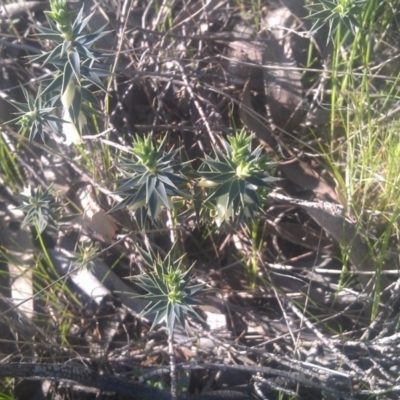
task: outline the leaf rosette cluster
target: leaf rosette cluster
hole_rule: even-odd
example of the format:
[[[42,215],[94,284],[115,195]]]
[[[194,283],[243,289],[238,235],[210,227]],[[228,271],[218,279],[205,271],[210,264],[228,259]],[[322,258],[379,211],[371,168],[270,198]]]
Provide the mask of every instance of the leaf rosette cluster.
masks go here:
[[[151,272],[139,275],[133,278],[138,282],[139,286],[147,292],[146,294],[139,296],[150,301],[143,311],[142,315],[156,314],[151,328],[162,322],[165,322],[170,333],[172,333],[177,320],[185,328],[185,319],[188,315],[202,320],[193,307],[198,304],[195,297],[204,291],[204,285],[200,284],[190,286],[190,280],[191,268],[184,270],[183,262],[181,257],[175,261],[172,256],[173,249],[163,258],[157,255],[152,252],[148,253],[143,250],[138,248],[144,262],[151,270]]]
[[[262,211],[262,200],[270,190],[271,183],[278,179],[267,175],[267,171],[271,166],[260,146],[253,150],[251,143],[253,138],[244,131],[224,141],[224,152],[213,146],[213,156],[206,155],[199,173],[200,177],[199,186],[204,187],[207,192],[206,203],[211,204],[216,215],[216,221],[219,226],[225,221],[241,222],[246,217],[252,217],[255,211]]]
[[[95,32],[88,34],[83,33],[93,14],[83,18],[83,7],[73,22],[65,0],[50,0],[51,11],[46,12],[48,27],[36,25],[38,32],[37,37],[54,43],[55,47],[50,51],[37,55],[28,57],[33,61],[43,65],[52,64],[57,70],[55,76],[47,82],[44,91],[40,89],[35,100],[31,99],[25,90],[24,92],[27,102],[27,107],[17,103],[13,103],[19,111],[18,124],[22,126],[22,132],[29,131],[29,139],[32,140],[39,133],[43,138],[43,128],[47,123],[57,134],[62,133],[67,144],[80,142],[83,127],[86,123],[85,113],[92,115],[97,112],[97,100],[92,91],[93,87],[107,92],[100,78],[112,75],[107,71],[94,66],[95,62],[106,56],[91,49],[92,45],[107,33],[103,27]],[[62,118],[58,118],[51,113],[61,104],[63,109]],[[62,129],[58,128],[61,123]]]
[[[24,189],[24,191],[19,195],[23,204],[18,208],[27,214],[26,215],[23,222],[23,226],[34,226],[39,233],[43,232],[47,225],[52,224],[50,225],[56,226],[61,212],[61,206],[50,192],[50,188],[43,189],[40,185],[37,189],[29,187]]]
[[[156,148],[150,136],[142,138],[137,137],[134,143],[132,151],[132,159],[123,158],[119,164],[119,168],[123,178],[116,182],[118,188],[116,193],[124,198],[122,202],[115,206],[113,210],[120,209],[124,207],[128,207],[142,214],[144,213],[153,220],[157,219],[160,213],[162,208],[173,209],[172,197],[187,199],[191,198],[189,194],[183,190],[188,185],[188,180],[183,173],[187,163],[175,162],[179,149],[167,151],[165,148],[167,136]]]

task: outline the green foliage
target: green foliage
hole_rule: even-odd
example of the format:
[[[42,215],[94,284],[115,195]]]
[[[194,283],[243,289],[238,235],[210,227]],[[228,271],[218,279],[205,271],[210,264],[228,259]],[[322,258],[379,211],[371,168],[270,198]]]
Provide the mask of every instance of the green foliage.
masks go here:
[[[34,226],[37,230],[39,234],[44,231],[48,224],[56,225],[56,222],[59,217],[61,208],[59,203],[56,202],[54,198],[50,193],[50,188],[43,189],[40,185],[37,189],[29,187],[25,189],[23,193],[21,193],[20,197],[23,203],[23,205],[19,207],[22,211],[26,213],[23,223],[24,226]]]
[[[63,35],[66,40],[70,40],[73,36],[73,32],[71,21],[71,14],[68,12],[66,0],[50,0],[51,11],[46,11],[46,15],[53,19],[57,24],[57,28]]]
[[[27,103],[23,103],[14,101],[10,103],[20,111],[15,113],[18,117],[8,122],[16,122],[16,124],[20,126],[19,133],[24,134],[27,132],[29,133],[29,141],[33,140],[33,139],[38,133],[44,141],[44,128],[54,126],[54,124],[62,122],[61,119],[53,115],[54,107],[45,107],[45,97],[39,93],[34,99],[23,86],[21,88]]]
[[[260,146],[253,150],[251,143],[253,138],[243,131],[224,142],[225,151],[223,152],[213,147],[214,157],[206,156],[199,173],[200,177],[199,186],[206,188],[208,192],[207,202],[211,202],[216,207],[216,221],[218,225],[227,220],[231,219],[235,222],[239,222],[246,216],[253,216],[254,211],[261,211],[262,204],[261,200],[268,192],[272,183],[277,179],[267,175],[267,169],[271,166],[267,159],[265,154]]]
[[[144,210],[151,219],[155,220],[158,216],[163,206],[167,209],[172,209],[172,196],[189,199],[190,195],[182,190],[189,182],[183,173],[187,163],[181,163],[177,162],[176,157],[179,151],[178,149],[167,151],[165,148],[167,136],[156,148],[150,136],[144,138],[136,137],[132,150],[132,160],[123,158],[119,164],[121,173],[125,177],[116,182],[118,187],[116,193],[124,197],[123,201],[113,208],[116,210],[125,207],[129,207],[140,212]]]
[[[358,16],[361,12],[363,6],[368,0],[335,0],[331,1],[327,0],[319,0],[319,2],[314,2],[306,7],[311,11],[309,18],[315,21],[311,30],[313,33],[328,23],[330,36],[334,35],[338,28],[342,23],[350,32],[355,33],[355,29],[359,27]]]
[[[173,248],[163,259],[159,254],[155,255],[152,251],[148,253],[138,247],[146,265],[152,270],[148,273],[139,275],[133,278],[148,293],[139,297],[149,300],[149,304],[143,309],[142,315],[152,314],[156,313],[152,328],[161,322],[165,322],[170,333],[172,334],[176,320],[185,328],[185,316],[190,315],[201,319],[192,306],[198,304],[195,297],[204,291],[204,284],[190,286],[190,278],[191,268],[185,271],[183,264],[183,258],[173,259]]]
[[[79,246],[78,251],[74,253],[73,261],[72,263],[74,268],[78,268],[79,269],[83,268],[90,269],[95,266],[95,261],[98,256],[99,250],[95,245],[90,245],[85,247],[83,246]]]
[[[4,385],[0,385],[0,400],[15,400],[15,398],[12,394],[12,390],[8,388],[6,389],[2,387]],[[12,386],[11,383],[10,386]],[[10,394],[7,393],[9,392]]]
[[[47,13],[47,20],[50,27],[36,26],[36,28],[40,33],[35,36],[40,38],[53,41],[56,45],[54,49],[39,56],[35,56],[31,57],[33,61],[44,63],[44,65],[50,63],[56,66],[63,74],[62,80],[57,76],[53,81],[52,90],[62,85],[62,93],[64,93],[69,82],[74,76],[78,83],[85,79],[101,89],[106,90],[99,77],[111,75],[104,70],[93,68],[93,62],[104,56],[104,55],[91,49],[91,46],[102,37],[108,34],[103,27],[91,34],[83,34],[82,31],[91,19],[92,14],[83,19],[83,7],[73,23],[68,23],[64,21],[64,25],[60,26],[56,19],[56,24],[50,19],[54,16],[54,12]],[[64,30],[65,25],[71,25],[71,33],[66,37]],[[65,19],[70,15],[62,10],[62,14]]]
[[[96,111],[97,100],[92,91],[92,85],[105,92],[107,91],[101,80],[102,77],[111,76],[109,72],[95,67],[94,62],[100,59],[105,55],[90,49],[95,42],[108,33],[104,31],[104,27],[91,34],[82,33],[92,15],[83,19],[83,7],[73,23],[65,0],[54,0],[50,2],[51,10],[45,13],[49,27],[36,25],[36,29],[41,33],[35,35],[40,38],[52,41],[56,45],[54,49],[37,56],[30,56],[31,61],[42,63],[43,65],[52,64],[58,71],[42,92],[40,88],[35,100],[31,98],[24,89],[27,104],[13,103],[19,110],[18,123],[21,127],[22,133],[29,129],[29,139],[32,140],[38,133],[43,137],[43,127],[49,124],[56,133],[61,132],[60,125],[62,123],[62,132],[67,144],[74,143],[79,143],[83,127],[86,123],[85,112],[92,116]],[[62,119],[58,118],[53,114],[60,100],[63,108]],[[51,96],[47,102],[47,96]]]
[[[392,15],[397,18],[398,4],[360,0],[322,0],[309,3],[310,18],[313,22],[312,33],[325,26],[329,28],[328,40],[333,41],[332,54],[326,54],[326,76],[321,83],[321,101],[331,102],[331,130],[325,138],[319,128],[316,135],[321,148],[326,145],[323,156],[342,184],[342,190],[353,212],[350,216],[362,225],[368,216],[372,229],[376,224],[372,218],[380,217],[385,224],[385,232],[375,240],[376,256],[373,263],[378,277],[385,263],[387,254],[400,235],[398,195],[400,184],[398,169],[399,149],[396,123],[387,124],[388,118],[396,119],[398,95],[398,86],[396,57],[390,60],[381,44],[390,39]],[[249,267],[251,288],[257,289],[264,276],[260,272],[260,262],[271,256],[265,248],[267,232],[256,216],[263,211],[274,178],[270,176],[272,164],[261,147],[253,148],[251,136],[244,131],[226,139],[220,148],[214,145],[205,155],[198,175],[189,170],[189,164],[178,149],[171,148],[168,135],[161,139],[157,136],[137,137],[125,158],[113,159],[116,147],[125,151],[123,139],[116,145],[98,136],[73,161],[105,194],[111,185],[122,200],[113,210],[129,207],[140,219],[149,218],[155,222],[163,208],[176,211],[176,198],[181,201],[180,212],[185,207],[185,215],[193,216],[193,210],[183,200],[192,200],[192,193],[201,192],[203,202],[197,203],[202,214],[211,211],[211,224],[233,223],[239,226],[245,246],[236,248]],[[36,96],[31,96],[26,88],[22,88],[26,103],[14,102],[20,133],[29,135],[29,141],[39,135],[43,140],[50,128],[59,134],[61,126],[71,142],[79,142],[86,117],[98,117],[95,91],[107,91],[101,79],[111,74],[95,66],[105,56],[92,48],[97,40],[105,35],[104,27],[90,35],[83,33],[92,16],[84,17],[81,9],[75,21],[64,0],[50,0],[51,11],[46,12],[48,26],[38,26],[38,38],[54,42],[52,51],[31,57],[33,61],[54,66],[55,74],[40,86]],[[147,294],[142,295],[149,303],[142,315],[155,314],[153,326],[164,321],[172,338],[176,322],[184,326],[188,315],[199,317],[194,310],[204,285],[190,285],[191,268],[186,269],[182,257],[176,257],[173,248],[166,257],[139,249],[148,268],[146,272],[134,278]],[[39,233],[59,220],[60,208],[49,191],[29,188],[21,195],[25,214],[24,225],[33,225]],[[74,319],[60,302],[59,293],[69,290],[47,273],[52,260],[48,257],[34,272],[56,312],[55,320],[66,343]],[[91,268],[99,251],[95,246],[78,249],[72,261],[75,268]],[[1,175],[11,166],[19,166],[18,146],[9,149],[3,136],[0,143],[3,155]],[[205,227],[201,240],[192,235],[200,252],[205,251],[204,236],[216,249],[225,247],[231,237],[220,247],[214,225]],[[172,240],[181,234],[178,228],[189,226],[180,213],[172,212],[163,236],[168,229]],[[373,316],[381,309],[379,281],[375,286]],[[341,142],[336,142],[338,124],[345,132]],[[153,240],[153,232],[142,230],[142,238]],[[261,1],[250,0],[256,9],[261,8]],[[174,19],[172,7],[168,12],[172,28]],[[379,79],[386,75],[392,75],[385,85]],[[188,248],[195,246],[183,239],[180,244]],[[238,2],[246,14],[249,3]],[[205,135],[202,139],[206,153],[209,145]],[[47,252],[46,244],[42,241],[41,256]],[[298,140],[294,153],[298,153],[302,148]],[[306,124],[301,131],[303,141],[307,128]],[[156,26],[168,26],[165,19]],[[122,229],[131,230],[131,225],[126,224]],[[114,162],[120,174],[115,175]],[[366,238],[372,230],[364,230]],[[161,65],[165,61],[159,52]],[[375,52],[383,56],[378,61]],[[102,125],[99,118],[95,124]]]

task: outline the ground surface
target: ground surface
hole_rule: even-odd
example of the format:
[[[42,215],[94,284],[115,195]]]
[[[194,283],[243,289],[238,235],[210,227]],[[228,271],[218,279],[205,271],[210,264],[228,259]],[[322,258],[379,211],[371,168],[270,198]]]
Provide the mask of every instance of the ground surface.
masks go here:
[[[151,321],[138,317],[147,302],[132,295],[142,291],[127,278],[141,272],[141,258],[135,246],[148,244],[163,256],[170,250],[171,238],[177,240],[187,265],[193,265],[193,282],[204,282],[209,289],[196,309],[206,322],[187,319],[187,332],[178,327],[174,335],[179,389],[194,394],[220,391],[215,398],[227,398],[229,390],[241,385],[253,398],[362,399],[399,397],[398,311],[397,236],[389,233],[384,253],[375,246],[381,234],[397,224],[397,218],[378,220],[363,219],[370,230],[363,230],[339,183],[340,167],[334,171],[327,159],[328,147],[345,147],[346,135],[340,121],[333,125],[329,108],[332,92],[332,46],[324,27],[310,40],[306,35],[312,24],[300,2],[245,2],[212,0],[208,2],[175,1],[170,8],[165,1],[85,1],[84,11],[97,10],[88,28],[94,30],[107,23],[111,33],[95,43],[97,49],[111,54],[99,66],[116,72],[108,81],[110,97],[97,92],[101,114],[85,128],[82,146],[66,145],[52,131],[46,131],[44,141],[39,136],[31,143],[19,135],[15,123],[3,124],[0,141],[0,244],[1,248],[0,355],[2,362],[68,363],[169,390],[167,334],[161,325],[150,331]],[[151,134],[155,141],[168,135],[168,146],[183,147],[194,169],[214,145],[241,128],[255,135],[254,146],[261,145],[273,164],[270,172],[279,179],[263,205],[263,212],[250,224],[216,226],[210,215],[196,213],[193,204],[183,204],[171,237],[171,218],[164,210],[158,222],[143,235],[128,209],[107,213],[118,200],[114,193],[119,152],[132,144],[134,135]],[[25,56],[37,53],[40,48],[48,50],[52,43],[34,38],[32,23],[45,24],[42,1],[29,10],[1,12],[0,120],[4,123],[13,118],[14,108],[5,101],[21,101],[20,83],[33,93],[39,88],[33,79],[55,72],[36,63],[27,64]],[[23,227],[20,194],[26,185],[50,187],[64,205],[61,213],[70,220],[57,229],[48,226],[40,240],[32,229]],[[118,398],[95,390],[60,382],[3,379],[3,391],[19,399],[46,398]],[[69,260],[75,252],[95,246],[98,257],[80,268]],[[381,72],[395,79],[399,71],[389,61]],[[397,4],[392,4],[392,28],[396,28]],[[397,58],[388,38],[387,43],[393,53],[376,56]],[[393,124],[395,114],[383,122]],[[335,165],[342,165],[339,155]]]

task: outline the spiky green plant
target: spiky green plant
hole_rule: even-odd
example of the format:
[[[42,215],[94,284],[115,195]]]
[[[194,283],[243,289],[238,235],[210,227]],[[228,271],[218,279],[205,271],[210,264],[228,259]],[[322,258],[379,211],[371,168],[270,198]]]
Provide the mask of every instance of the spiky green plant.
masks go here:
[[[120,172],[125,177],[116,182],[118,187],[116,193],[124,197],[123,201],[114,207],[114,210],[120,209],[124,207],[129,207],[136,211],[140,212],[145,211],[150,218],[154,220],[158,217],[162,207],[169,209],[173,208],[172,197],[177,197],[186,199],[190,199],[189,193],[183,190],[189,182],[183,173],[185,168],[188,163],[179,163],[174,160],[178,153],[178,149],[169,151],[165,150],[167,137],[156,147],[150,136],[142,138],[136,137],[131,153],[133,159],[122,158],[119,164]]]
[[[345,26],[348,30],[354,34],[356,29],[359,25],[357,16],[361,13],[363,5],[368,1],[366,0],[319,0],[318,2],[314,2],[306,6],[311,12],[309,18],[313,20],[313,26],[311,30],[312,34],[326,24],[329,28],[329,38],[335,34],[339,26],[341,25]]]
[[[10,103],[19,110],[14,114],[18,116],[7,123],[17,122],[15,123],[20,126],[19,133],[23,135],[28,132],[29,141],[32,141],[35,136],[39,134],[43,141],[44,139],[44,132],[45,128],[53,128],[57,123],[61,123],[64,121],[53,114],[56,107],[55,107],[49,102],[47,102],[45,96],[43,96],[40,89],[35,98],[31,96],[26,88],[21,87],[25,99],[25,103],[14,101]]]
[[[35,35],[40,38],[52,41],[56,45],[54,49],[37,56],[30,56],[31,61],[42,63],[43,65],[52,64],[58,71],[53,79],[46,86],[43,91],[39,87],[39,92],[34,100],[24,92],[28,105],[13,103],[19,110],[19,123],[23,130],[29,130],[29,139],[32,140],[38,132],[43,137],[43,127],[48,122],[55,133],[64,135],[67,144],[80,142],[83,127],[86,123],[85,108],[89,115],[95,113],[97,100],[92,91],[91,85],[106,92],[106,88],[99,78],[111,75],[108,71],[94,67],[94,63],[105,55],[90,49],[95,42],[108,33],[104,31],[104,27],[91,34],[84,34],[83,31],[93,15],[83,18],[83,7],[74,22],[65,0],[50,0],[51,11],[45,12],[49,27],[36,25],[36,29],[41,33]],[[61,101],[62,108],[62,119],[55,117],[54,111]],[[58,125],[63,125],[61,130]]]
[[[48,224],[56,225],[58,219],[60,215],[61,206],[50,192],[50,187],[45,189],[40,186],[37,188],[27,187],[20,195],[23,205],[19,207],[22,211],[26,213],[23,223],[24,226],[34,226],[39,233],[43,232]]]
[[[80,269],[85,268],[89,270],[94,267],[96,259],[98,258],[99,250],[96,246],[92,244],[88,246],[82,246],[84,245],[79,246],[78,251],[73,254],[73,260],[72,262],[74,269]]]
[[[202,320],[193,307],[198,304],[196,297],[205,289],[203,284],[190,286],[190,281],[192,268],[185,269],[183,263],[183,256],[175,260],[173,256],[173,249],[164,257],[154,254],[152,251],[148,252],[138,248],[145,264],[150,268],[149,272],[134,277],[134,280],[138,282],[139,286],[148,293],[139,296],[149,301],[141,315],[156,314],[151,328],[164,321],[169,332],[172,334],[176,320],[185,328],[185,316],[190,315]]]
[[[186,325],[186,316],[192,316],[201,320],[201,318],[197,313],[193,307],[198,304],[196,296],[203,292],[204,284],[190,285],[190,280],[191,268],[185,269],[183,263],[183,257],[176,258],[173,256],[175,247],[174,244],[168,254],[164,257],[151,251],[147,252],[142,249],[138,248],[138,250],[141,254],[145,265],[148,267],[149,271],[133,278],[146,293],[140,296],[149,302],[142,312],[142,315],[156,314],[151,329],[161,322],[165,322],[168,333],[168,350],[170,358],[171,394],[171,398],[177,398],[177,386],[176,365],[174,351],[174,327],[177,320],[185,329]]]
[[[224,142],[224,152],[213,146],[213,157],[206,155],[199,173],[200,177],[199,186],[206,188],[207,192],[206,202],[210,202],[215,208],[217,225],[221,225],[224,221],[231,220],[239,223],[244,217],[253,216],[255,211],[262,211],[262,200],[270,189],[271,183],[277,179],[267,174],[271,164],[260,146],[253,150],[251,144],[253,137],[242,131]]]

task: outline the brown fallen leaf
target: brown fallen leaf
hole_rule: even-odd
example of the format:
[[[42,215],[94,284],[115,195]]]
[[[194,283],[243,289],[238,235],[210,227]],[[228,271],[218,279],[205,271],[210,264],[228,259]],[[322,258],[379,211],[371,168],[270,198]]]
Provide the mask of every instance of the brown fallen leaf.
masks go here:
[[[79,217],[74,221],[82,224],[86,228],[101,236],[104,240],[109,242],[115,235],[117,227],[110,215],[103,210],[98,203],[91,184],[86,182],[79,182],[73,186],[67,195],[71,202],[82,211],[82,216]]]
[[[250,89],[262,93],[263,91],[263,73],[260,67],[263,62],[263,55],[267,48],[266,43],[253,42],[247,41],[236,40],[227,42],[220,41],[226,45],[226,53],[227,61],[226,70],[228,81],[239,86],[249,85]]]
[[[312,31],[313,25],[313,20],[307,16],[309,16],[309,11],[306,7],[307,3],[303,0],[280,0],[281,4],[288,8],[293,15],[305,26],[305,30],[309,32]],[[313,43],[317,49],[324,58],[329,58],[332,52],[333,41],[329,40],[329,24],[325,24],[318,29],[313,31],[312,39]]]
[[[270,149],[273,150],[277,148],[277,142],[271,130],[262,119],[262,118],[254,109],[251,101],[250,86],[250,78],[246,83],[243,91],[242,98],[240,105],[240,117],[242,122],[248,130],[252,131],[260,142]]]
[[[281,7],[267,13],[262,23],[263,31],[271,34],[265,39],[268,45],[263,55],[263,65],[270,67],[263,70],[264,78],[265,93],[267,97],[267,106],[274,122],[278,127],[288,130],[296,129],[303,119],[305,115],[305,111],[303,105],[303,89],[301,79],[301,72],[296,69],[297,65],[293,55],[293,42],[292,38],[293,34],[288,31],[295,31],[299,25],[297,20],[286,7]]]
[[[314,192],[315,194],[328,196],[333,201],[338,202],[337,194],[325,180],[313,169],[310,166],[298,159],[294,159],[287,161],[280,163],[280,167],[287,178],[297,185],[304,189],[310,190]]]
[[[303,226],[298,223],[280,221],[277,225],[272,221],[268,221],[267,232],[273,234],[277,235],[285,240],[308,249],[314,250],[325,251],[329,251],[332,244],[329,240],[321,237],[318,233],[307,227]]]
[[[356,224],[346,219],[344,209],[337,204],[320,201],[307,201],[299,199],[295,199],[281,194],[271,193],[269,197],[291,204],[296,204],[304,210],[330,235],[347,251],[351,262],[356,269],[360,271],[364,271],[375,272],[376,270],[373,258],[373,250],[360,233]],[[358,278],[362,286],[370,292],[372,291],[371,283],[375,280],[369,277],[371,276],[359,274]],[[391,283],[387,276],[382,274],[380,277],[380,289],[381,291],[388,287]],[[386,300],[382,297],[381,300]]]

